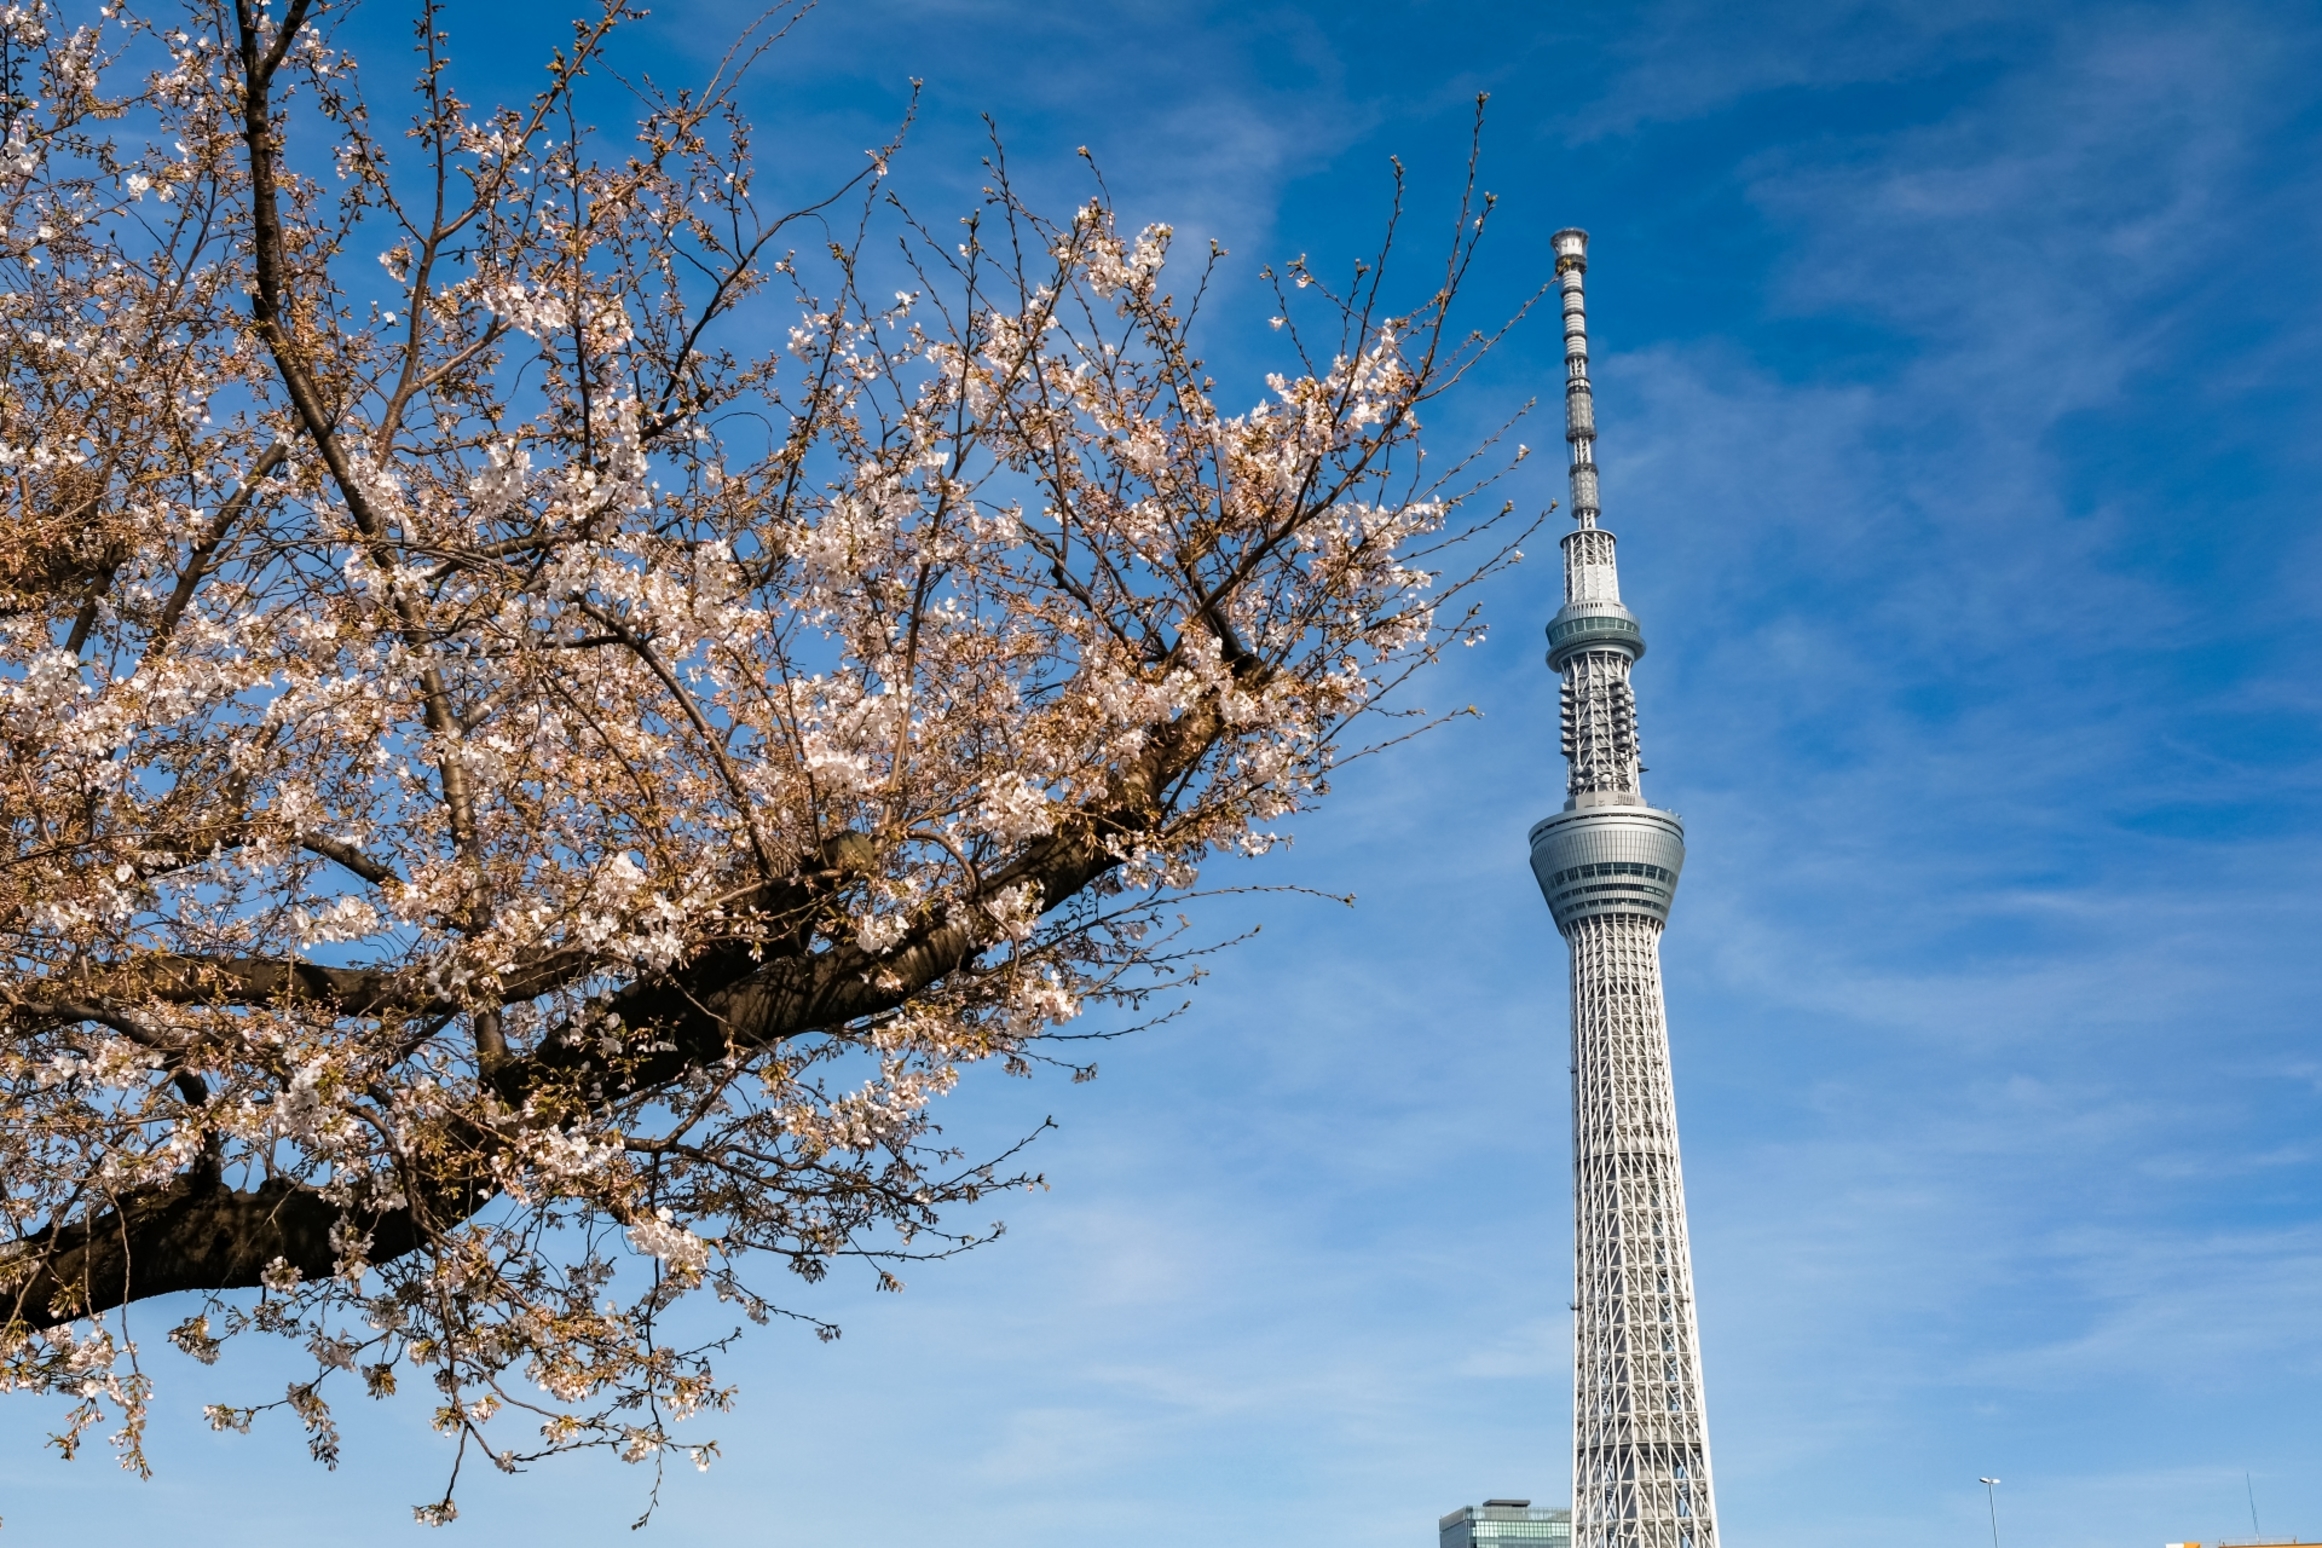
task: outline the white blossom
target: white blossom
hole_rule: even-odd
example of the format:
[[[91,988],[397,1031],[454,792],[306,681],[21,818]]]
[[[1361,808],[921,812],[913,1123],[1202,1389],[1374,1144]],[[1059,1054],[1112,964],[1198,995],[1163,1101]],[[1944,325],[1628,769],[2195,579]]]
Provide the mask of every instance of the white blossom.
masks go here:
[[[134,1467],[150,1380],[109,1322],[140,1281],[121,1254],[226,1233],[234,1252],[182,1253],[152,1280],[209,1292],[166,1336],[204,1364],[250,1333],[287,1339],[307,1366],[279,1400],[204,1408],[221,1431],[286,1416],[318,1459],[338,1457],[340,1392],[418,1392],[448,1444],[501,1459],[594,1447],[637,1462],[718,1454],[695,1429],[732,1395],[672,1302],[712,1294],[758,1325],[800,1311],[775,1286],[839,1271],[899,1291],[899,1262],[988,1240],[991,1197],[1037,1177],[947,1150],[934,1116],[981,1064],[1028,1074],[1076,1017],[1118,1030],[1197,975],[1202,868],[1283,843],[1342,758],[1407,730],[1372,726],[1381,694],[1481,627],[1458,598],[1513,549],[1460,502],[1491,475],[1419,450],[1418,412],[1474,358],[1446,320],[1472,238],[1366,312],[1291,262],[1279,326],[1326,353],[1262,379],[1208,380],[1167,223],[1124,234],[1102,192],[1053,222],[1002,187],[952,247],[892,258],[933,228],[882,203],[883,150],[853,187],[872,223],[828,251],[771,217],[731,86],[643,102],[634,146],[566,130],[576,80],[613,74],[604,31],[567,36],[539,100],[499,108],[426,95],[385,135],[349,58],[307,15],[170,7],[79,28],[43,4],[0,9],[28,88],[0,149],[0,372],[0,802],[20,849],[1,873],[0,1282],[36,1288],[0,1325],[0,1387],[59,1397],[64,1452],[107,1411]],[[259,228],[245,113],[257,93],[281,134],[276,227]],[[401,218],[440,204],[463,222],[447,237]],[[505,1440],[519,1392],[541,1439]]]

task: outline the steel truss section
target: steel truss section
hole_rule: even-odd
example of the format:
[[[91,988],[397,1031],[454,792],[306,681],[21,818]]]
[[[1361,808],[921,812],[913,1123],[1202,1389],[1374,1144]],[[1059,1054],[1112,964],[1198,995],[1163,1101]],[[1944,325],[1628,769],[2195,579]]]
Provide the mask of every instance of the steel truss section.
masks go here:
[[[1574,1548],[1714,1548],[1716,1538],[1689,1246],[1658,954],[1659,922],[1641,913],[1578,917],[1568,928],[1571,958],[1576,1314],[1574,1334]]]
[[[1641,768],[1634,699],[1629,680],[1630,658],[1618,650],[1591,650],[1571,658],[1565,669],[1560,694],[1562,746],[1571,769],[1571,791],[1639,795]],[[1600,531],[1590,535],[1611,536]]]

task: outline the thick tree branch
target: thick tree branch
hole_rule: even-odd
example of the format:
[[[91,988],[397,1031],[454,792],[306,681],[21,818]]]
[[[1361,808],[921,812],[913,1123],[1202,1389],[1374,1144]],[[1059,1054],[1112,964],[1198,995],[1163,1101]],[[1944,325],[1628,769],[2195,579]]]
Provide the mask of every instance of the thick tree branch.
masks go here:
[[[80,1316],[184,1290],[257,1287],[269,1265],[280,1258],[311,1278],[332,1274],[338,1256],[330,1241],[331,1228],[344,1217],[371,1238],[374,1261],[401,1256],[422,1243],[421,1225],[410,1209],[384,1212],[343,1211],[311,1188],[275,1177],[246,1192],[225,1188],[213,1174],[196,1169],[161,1187],[128,1193],[96,1216],[0,1247],[0,1326],[19,1321],[32,1329],[57,1326]],[[463,1201],[466,1214],[485,1201],[477,1197]]]
[[[711,952],[678,972],[632,985],[605,1006],[627,1027],[651,1031],[662,1050],[617,1062],[593,1038],[557,1039],[495,1071],[494,1084],[514,1103],[572,1082],[617,1079],[634,1093],[663,1091],[693,1071],[783,1040],[893,1010],[974,961],[991,937],[965,924],[931,918],[884,955],[846,944],[753,962],[748,952]],[[59,1233],[43,1232],[0,1249],[0,1287],[16,1263],[31,1276],[7,1295],[26,1324],[38,1327],[178,1290],[250,1288],[277,1256],[312,1278],[334,1271],[329,1229],[344,1213],[311,1188],[273,1179],[254,1191],[237,1193],[192,1175],[124,1198],[111,1211]],[[1207,755],[1224,727],[1216,706],[1206,705],[1151,733],[1144,756],[1114,780],[1104,803],[1030,845],[1015,861],[984,878],[984,897],[1031,887],[1045,912],[1071,899],[1120,862],[1120,843],[1151,831],[1164,814],[1163,792]],[[163,957],[112,973],[104,990],[185,1003],[321,1003],[348,1015],[419,1014],[450,1007],[387,974],[282,961]],[[416,1202],[402,1210],[353,1214],[354,1223],[372,1237],[371,1261],[384,1262],[421,1246],[430,1236],[422,1216],[442,1230],[491,1199],[492,1136],[480,1134],[436,1161],[430,1175],[400,1179]],[[585,959],[540,964],[501,985],[503,1004],[535,995],[588,971]],[[825,860],[843,869],[847,848],[842,835]],[[783,895],[793,905],[813,890],[801,884]]]
[[[342,1017],[431,1016],[481,1006],[498,1006],[531,1000],[587,975],[596,963],[592,953],[574,949],[547,953],[490,982],[474,981],[464,999],[446,997],[414,976],[371,969],[336,967],[292,959],[162,954],[97,969],[65,980],[78,1002],[117,1015],[107,1004],[151,999],[170,1004],[256,1007],[308,1004]],[[63,1019],[104,1019],[95,1015]]]

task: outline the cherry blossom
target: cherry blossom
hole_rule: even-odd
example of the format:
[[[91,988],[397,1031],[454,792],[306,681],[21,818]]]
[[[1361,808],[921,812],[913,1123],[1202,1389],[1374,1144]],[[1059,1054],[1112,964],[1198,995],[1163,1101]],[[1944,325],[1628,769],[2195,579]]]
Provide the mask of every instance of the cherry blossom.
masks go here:
[[[1227,254],[1186,265],[1168,225],[1125,231],[1104,194],[1051,222],[1018,197],[1000,162],[955,242],[890,198],[896,144],[811,208],[768,210],[735,83],[790,16],[742,39],[705,90],[643,95],[626,144],[573,138],[577,99],[628,17],[613,3],[564,38],[538,97],[485,110],[455,96],[442,14],[422,3],[412,117],[382,131],[316,0],[193,0],[164,17],[114,5],[84,25],[39,2],[0,10],[0,350],[0,801],[14,846],[0,886],[0,1386],[59,1398],[66,1456],[101,1422],[137,1470],[149,1389],[125,1313],[168,1297],[172,1344],[206,1364],[249,1333],[290,1339],[313,1364],[276,1402],[205,1410],[222,1430],[283,1413],[335,1464],[341,1395],[427,1389],[456,1454],[510,1469],[566,1449],[708,1466],[717,1446],[671,1427],[727,1407],[721,1318],[798,1317],[776,1285],[858,1263],[877,1285],[990,1237],[993,1196],[1039,1182],[1019,1161],[947,1148],[930,1114],[973,1064],[1091,1074],[1068,1024],[1112,1035],[1172,1009],[1202,958],[1181,920],[1223,859],[1265,853],[1347,758],[1417,729],[1394,690],[1477,623],[1462,588],[1517,555],[1487,452],[1420,458],[1420,416],[1491,342],[1450,319],[1491,202],[1468,183],[1447,262],[1398,310],[1386,250],[1334,287],[1300,261],[1272,273],[1266,379],[1221,387],[1197,354],[1192,316]],[[419,1519],[454,1519],[450,1488]]]

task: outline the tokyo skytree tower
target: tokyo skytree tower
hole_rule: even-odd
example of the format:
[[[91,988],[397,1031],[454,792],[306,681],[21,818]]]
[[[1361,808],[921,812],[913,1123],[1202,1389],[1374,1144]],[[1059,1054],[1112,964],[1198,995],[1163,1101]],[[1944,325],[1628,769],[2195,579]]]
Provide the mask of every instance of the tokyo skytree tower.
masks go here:
[[[1638,621],[1619,601],[1614,536],[1601,528],[1583,296],[1587,233],[1568,229],[1553,236],[1565,331],[1572,530],[1563,538],[1565,603],[1548,626],[1548,666],[1561,676],[1562,743],[1570,767],[1565,808],[1530,829],[1530,862],[1571,954],[1575,1252],[1573,1548],[1716,1548],[1717,1539],[1690,1258],[1658,948],[1685,853],[1680,819],[1644,803],[1631,668],[1646,648]]]

